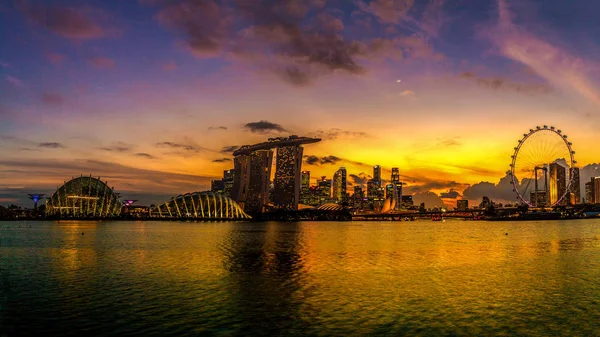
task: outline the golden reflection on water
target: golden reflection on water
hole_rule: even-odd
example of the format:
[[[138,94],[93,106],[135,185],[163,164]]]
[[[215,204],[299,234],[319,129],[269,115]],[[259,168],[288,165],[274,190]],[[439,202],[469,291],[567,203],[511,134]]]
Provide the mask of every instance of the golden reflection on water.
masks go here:
[[[398,333],[442,335],[451,333],[489,335],[511,326],[519,335],[535,331],[549,333],[563,324],[577,324],[577,317],[597,314],[600,296],[600,222],[498,223],[464,221],[395,223],[389,222],[339,223],[329,222],[276,223],[109,222],[54,222],[39,233],[48,246],[42,249],[0,248],[3,254],[49,258],[50,264],[45,270],[56,281],[66,307],[90,308],[99,312],[114,305],[127,312],[127,306],[145,308],[140,314],[128,313],[140,321],[163,315],[174,318],[178,324],[189,324],[199,319],[207,320],[197,332],[212,333],[211,326],[229,323],[231,332],[237,324],[259,334],[281,333],[283,328],[315,334],[327,327],[334,327],[342,334],[381,334]],[[10,232],[17,238],[26,238],[17,232]],[[103,297],[111,298],[107,303],[102,302]],[[596,331],[592,325],[585,332]],[[530,326],[535,321],[542,327]]]

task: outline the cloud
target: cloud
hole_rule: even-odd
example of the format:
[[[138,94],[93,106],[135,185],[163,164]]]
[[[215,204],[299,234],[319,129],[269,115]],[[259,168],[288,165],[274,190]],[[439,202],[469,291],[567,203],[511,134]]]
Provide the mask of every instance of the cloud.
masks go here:
[[[132,148],[130,145],[120,142],[110,146],[102,147],[101,150],[109,152],[116,152],[121,153],[128,152],[132,150]]]
[[[460,137],[450,137],[452,138],[447,137],[443,137],[441,138],[437,138],[437,143],[436,148],[443,147],[449,147],[460,146],[461,142],[459,141]]]
[[[208,131],[219,130],[228,130],[228,128],[224,126],[210,126],[209,128],[208,126]]]
[[[400,93],[400,96],[414,96],[415,94],[415,92],[410,90],[405,90]]]
[[[240,147],[241,146],[233,145],[231,146],[226,146],[222,148],[220,152],[223,153],[232,153],[239,149]]]
[[[340,138],[350,138],[352,139],[370,137],[366,132],[358,131],[350,131],[344,130],[337,128],[332,128],[327,130],[318,130],[314,132],[308,133],[312,137],[319,138],[325,140],[334,140]]]
[[[43,148],[48,148],[53,149],[64,148],[66,147],[62,144],[57,142],[43,142],[38,144],[38,147]]]
[[[101,10],[90,8],[77,8],[71,7],[30,5],[26,3],[22,2],[21,9],[28,19],[62,37],[74,39],[94,39],[104,37],[107,33],[98,22],[105,16]]]
[[[333,165],[342,160],[341,158],[331,155],[319,158],[318,156],[311,155],[308,155],[304,156],[305,160],[304,160],[306,164],[311,165]]]
[[[198,152],[205,149],[201,147],[197,147],[193,145],[189,144],[182,144],[166,141],[168,142],[161,142],[156,144],[157,147],[162,148],[169,148],[182,150],[192,152]]]
[[[56,106],[61,105],[65,102],[65,98],[62,95],[54,93],[46,93],[42,96],[41,100],[44,104],[49,105]]]
[[[456,199],[462,195],[457,191],[452,189],[447,192],[444,192],[440,193],[440,198]]]
[[[5,76],[5,80],[15,87],[24,87],[25,85],[25,83],[21,80],[13,76],[7,75]]]
[[[138,157],[148,158],[149,159],[155,159],[157,158],[152,155],[147,153],[140,152],[142,153],[135,153],[134,155]]]
[[[269,122],[265,120],[262,120],[257,122],[251,122],[244,125],[245,129],[253,133],[264,134],[269,133],[274,131],[279,132],[286,132],[287,130],[280,125],[275,123]]]
[[[363,188],[365,188],[368,180],[372,177],[364,173],[359,173],[358,175],[354,174],[352,174],[348,175],[349,181],[353,187],[354,186],[357,185]]]
[[[218,163],[222,163],[229,162],[233,159],[227,158],[219,158],[221,159],[216,159],[211,162]]]
[[[391,23],[395,24],[399,23],[402,19],[407,17],[409,11],[412,7],[415,1],[413,0],[372,0],[369,2],[361,1],[359,4],[362,11],[373,14],[385,23]]]
[[[463,72],[458,77],[462,79],[471,81],[475,83],[479,86],[487,89],[503,91],[511,91],[513,92],[531,95],[540,94],[551,94],[555,91],[552,87],[545,84],[527,83],[517,83],[497,77],[498,78],[482,78],[471,72]]]
[[[111,59],[112,58],[100,57],[95,57],[87,61],[91,64],[91,65],[97,68],[104,69],[111,69],[115,67],[115,60]]]
[[[419,36],[398,37],[390,40],[378,38],[347,39],[343,22],[335,15],[336,9],[330,6],[326,9],[324,0],[268,0],[264,1],[234,0],[228,3],[210,0],[146,1],[142,3],[159,7],[156,19],[161,25],[183,37],[185,41],[185,48],[198,57],[202,58],[226,55],[231,59],[252,63],[256,69],[270,71],[288,83],[297,86],[308,85],[321,76],[337,73],[360,75],[367,73],[362,61],[371,58],[392,57],[400,59],[404,53],[422,56],[436,56],[429,43]],[[398,15],[411,7],[392,0],[376,0],[369,4],[359,1],[349,6],[356,5],[389,21],[394,21]]]
[[[496,184],[489,182],[482,182],[474,184],[466,188],[463,192],[464,197],[470,200],[480,200],[484,195],[494,201],[501,201],[508,202],[506,201],[515,202],[517,197],[513,190],[513,186],[511,182],[511,178],[508,171],[507,174]]]
[[[441,207],[445,206],[444,205],[443,201],[440,197],[440,196],[433,192],[429,191],[424,191],[426,192],[419,192],[413,195],[413,201],[415,205],[419,205],[424,202],[426,208]]]
[[[575,56],[564,48],[560,48],[558,43],[546,41],[513,23],[513,14],[510,10],[506,0],[497,0],[498,6],[498,25],[490,32],[489,36],[501,53],[506,57],[524,65],[556,87],[561,88],[568,92],[574,91],[597,105],[600,105],[600,96],[598,88],[594,86],[590,73],[596,66],[581,58]]]

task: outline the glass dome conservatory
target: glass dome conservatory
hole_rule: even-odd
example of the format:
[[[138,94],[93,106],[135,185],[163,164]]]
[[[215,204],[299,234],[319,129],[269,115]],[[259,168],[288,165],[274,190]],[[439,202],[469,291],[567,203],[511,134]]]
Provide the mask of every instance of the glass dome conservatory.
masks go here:
[[[72,218],[101,218],[114,217],[120,215],[122,204],[114,190],[108,186],[106,182],[102,182],[99,178],[87,177],[82,176],[68,181],[53,194],[46,203],[46,215],[51,217]]]
[[[237,220],[250,219],[250,216],[246,214],[236,202],[229,198],[221,194],[210,192],[195,192],[177,196],[166,202],[155,206],[150,209],[150,216],[162,218],[185,218],[215,220]]]

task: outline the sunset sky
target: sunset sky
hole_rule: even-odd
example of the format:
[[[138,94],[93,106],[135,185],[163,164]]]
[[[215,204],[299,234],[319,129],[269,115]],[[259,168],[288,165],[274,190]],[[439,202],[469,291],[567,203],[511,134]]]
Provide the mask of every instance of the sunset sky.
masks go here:
[[[384,167],[384,178],[389,178],[391,167],[399,167],[406,194],[414,194],[431,205],[442,201],[452,205],[457,197],[478,200],[485,194],[500,200],[515,199],[505,177],[513,150],[524,133],[537,125],[555,125],[568,135],[585,176],[595,174],[600,138],[599,92],[600,56],[600,2],[587,0],[221,0],[7,0],[0,3],[0,204],[27,203],[25,193],[38,192],[49,194],[65,181],[80,174],[99,176],[126,198],[139,199],[142,204],[156,203],[181,193],[206,190],[222,171],[233,167],[231,151],[237,146],[263,141],[269,137],[293,134],[320,137],[324,141],[306,146],[304,167],[313,177],[330,176],[342,165],[348,169],[350,185],[361,184],[376,163]]]

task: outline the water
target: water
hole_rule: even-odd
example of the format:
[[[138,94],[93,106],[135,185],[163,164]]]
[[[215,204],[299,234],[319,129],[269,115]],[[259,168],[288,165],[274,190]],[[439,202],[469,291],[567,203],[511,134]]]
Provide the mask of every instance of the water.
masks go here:
[[[148,222],[0,222],[0,336],[177,336],[286,335],[321,336],[330,335],[483,336],[487,335],[552,336],[599,336],[600,330],[600,219],[560,222],[484,222],[462,221],[371,222],[235,223]]]

